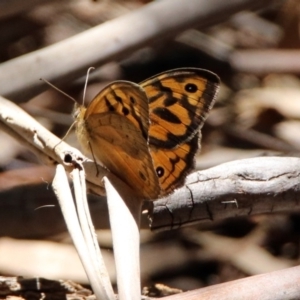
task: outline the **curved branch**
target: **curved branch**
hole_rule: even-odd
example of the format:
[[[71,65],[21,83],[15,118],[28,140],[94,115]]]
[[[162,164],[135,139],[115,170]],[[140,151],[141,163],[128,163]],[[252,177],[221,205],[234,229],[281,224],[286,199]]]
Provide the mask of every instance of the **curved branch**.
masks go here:
[[[164,198],[154,202],[153,207],[150,213],[151,225],[151,229],[156,230],[166,230],[201,222],[221,219],[238,216],[247,216],[256,214],[293,211],[300,208],[300,203],[299,199],[300,191],[300,159],[295,157],[257,157],[259,158],[246,159],[225,163],[210,169],[196,172],[187,177],[186,185],[172,194]]]
[[[50,132],[18,106],[10,101],[0,96],[0,127],[14,137],[39,157],[41,161],[47,165],[51,165],[62,164],[69,173],[73,168],[73,164],[78,162],[82,163],[85,169],[88,187],[91,192],[101,195],[105,195],[102,179],[105,175],[116,185],[121,192],[128,193],[129,187],[106,169],[87,158],[78,150],[68,145]]]
[[[274,4],[277,0],[233,0],[229,1],[215,0],[208,1],[204,0],[191,0],[187,1],[177,0],[165,0],[163,1],[154,1],[128,14],[102,24],[70,38],[55,44],[0,64],[0,94],[15,101],[23,101],[38,94],[46,88],[46,84],[36,79],[41,77],[46,78],[54,83],[68,82],[84,74],[89,66],[98,66],[116,59],[120,59],[138,49],[147,45],[154,44],[157,40],[175,35],[193,26],[202,27],[219,23],[242,10],[265,7]]]

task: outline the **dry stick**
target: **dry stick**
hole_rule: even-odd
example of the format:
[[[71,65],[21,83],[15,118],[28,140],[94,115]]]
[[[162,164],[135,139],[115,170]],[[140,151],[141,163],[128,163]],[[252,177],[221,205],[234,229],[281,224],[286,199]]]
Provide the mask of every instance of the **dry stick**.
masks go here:
[[[28,278],[18,277],[14,277],[0,276],[0,292],[3,298],[28,299],[45,298],[45,294],[44,291],[47,291],[47,298],[58,298],[57,293],[61,299],[76,300],[91,300],[95,298],[89,297],[90,293],[91,294],[89,290],[71,281],[67,280],[51,280],[38,277]],[[31,295],[28,297],[29,293]]]
[[[299,180],[300,158],[284,157],[266,157],[236,161],[203,171],[194,173],[188,176],[185,186],[168,197],[154,202],[154,208],[152,214],[152,229],[168,229],[199,222],[215,220],[235,216],[246,216],[250,214],[291,211],[299,207],[299,202],[296,201],[299,196]],[[96,177],[95,163],[85,158],[79,151],[62,142],[56,148],[55,146],[61,141],[16,105],[0,96],[0,123],[17,136],[38,153],[43,153],[43,160],[52,164],[63,163],[66,168],[72,169],[64,160],[65,155],[69,155],[82,161],[86,172],[86,178],[93,191],[97,191],[96,187],[101,188],[101,178],[108,175],[110,179],[114,178],[114,185],[117,180],[111,173],[98,166],[102,173],[100,179]],[[124,195],[131,194],[124,184]],[[136,210],[133,202],[131,209]],[[103,188],[98,193],[104,192]]]
[[[6,62],[0,65],[0,94],[16,101],[23,101],[37,94],[46,88],[45,84],[36,79],[41,77],[46,78],[54,83],[69,82],[73,79],[85,73],[88,67],[101,65],[115,59],[119,59],[146,45],[153,43],[159,38],[164,38],[172,36],[195,25],[203,27],[219,23],[233,14],[242,10],[265,7],[274,4],[278,0],[234,0],[230,1],[216,0],[191,0],[187,1],[177,0],[162,0],[153,2],[126,15],[100,25],[68,39],[40,50],[22,56]]]
[[[236,138],[238,138],[244,141],[252,143],[258,148],[271,149],[274,151],[279,151],[284,153],[295,152],[299,150],[295,146],[288,144],[288,143],[270,135],[258,131],[250,128],[242,128],[238,126],[228,125],[223,125],[222,128],[226,134],[228,134]]]
[[[15,139],[21,144],[35,154],[35,155],[40,161],[41,162],[46,165],[49,166],[53,165],[53,161],[51,157],[50,157],[42,151],[41,151],[31,143],[24,139],[24,136],[23,136],[19,134],[14,130],[9,127],[6,123],[0,122],[0,126],[1,130],[2,130]],[[0,111],[0,119],[1,119],[3,115]],[[0,109],[1,107],[1,96],[0,98]]]
[[[89,168],[88,161],[78,150],[72,148],[49,132],[20,108],[12,102],[0,97],[0,124],[20,140],[22,140],[27,145],[29,144],[31,149],[37,149],[36,154],[41,153],[45,162],[47,157],[51,165],[62,163],[69,171],[73,169],[73,163],[79,165],[83,164],[90,173],[86,175],[87,179],[100,186],[103,175],[107,175],[109,179],[118,189],[124,200],[127,205],[122,211],[123,213],[113,218],[114,222],[114,231],[118,232],[123,229],[122,237],[127,239],[123,245],[117,242],[114,247],[115,251],[119,253],[117,261],[121,262],[121,267],[126,263],[131,275],[126,274],[126,268],[121,268],[121,277],[120,281],[118,273],[118,281],[122,296],[120,299],[124,300],[131,299],[140,299],[140,280],[136,278],[139,276],[139,240],[138,235],[140,220],[141,205],[142,201],[133,196],[133,191],[109,172],[100,167],[101,172],[101,178],[95,176],[95,162],[90,162],[94,165],[92,169]],[[56,194],[59,194],[58,185],[60,180],[55,180]],[[111,214],[119,211],[116,207],[110,210]],[[70,160],[71,166],[66,162],[66,156],[70,156]],[[82,189],[75,194],[83,194]],[[130,292],[135,286],[135,293]],[[129,250],[122,252],[122,248]],[[120,222],[120,218],[126,219]],[[94,254],[91,258],[96,259]],[[115,200],[110,198],[110,202]],[[87,208],[87,204],[82,203]],[[126,234],[123,233],[126,228]],[[97,281],[92,284],[98,284]],[[123,212],[126,208],[126,213]],[[76,248],[78,249],[78,243]]]
[[[300,73],[300,50],[240,50],[232,52],[229,58],[229,61],[232,67],[235,71],[261,75],[265,74],[274,73]]]
[[[183,188],[179,189],[169,196],[154,202],[152,211],[150,213],[151,225],[151,229],[156,230],[165,230],[177,228],[195,223],[211,221],[222,219],[235,216],[247,216],[264,213],[285,212],[291,212],[300,208],[300,159],[293,157],[258,157],[260,158],[245,159],[222,164],[213,168],[193,173],[187,177],[186,184]]]
[[[94,291],[100,288],[99,285],[100,285],[106,289],[106,294],[111,296],[110,297],[112,300],[114,297],[113,291],[108,273],[103,258],[102,254],[100,250],[94,226],[91,219],[89,207],[88,205],[84,170],[81,165],[76,168],[72,171],[72,173],[77,211],[81,229],[89,252],[87,254],[92,265],[91,265],[93,272],[89,278],[92,276],[98,279],[97,286],[93,286]]]
[[[117,274],[118,296],[120,300],[139,300],[141,288],[140,277],[139,236],[140,218],[141,213],[142,199],[136,197],[131,193],[121,191],[123,199],[113,186],[107,177],[104,177],[105,187],[109,211],[109,215],[113,240],[115,262]],[[78,214],[80,218],[82,227],[88,229],[83,231],[87,242],[90,241],[90,235],[94,235],[94,229],[89,214],[85,188],[81,189],[77,192],[74,179],[75,194],[83,194],[78,196],[77,204]],[[93,250],[97,247],[92,247],[91,242],[89,242],[92,258],[97,262],[97,253]],[[103,262],[99,258],[99,270],[103,270]],[[84,178],[81,178],[81,182],[80,187],[84,187]],[[89,220],[89,226],[85,225],[86,219]]]
[[[290,268],[287,269],[259,275],[216,285],[187,292],[182,293],[175,295],[162,298],[162,299],[167,300],[220,300],[218,299],[227,300],[241,300],[239,299],[248,300],[258,299],[269,300],[276,300],[299,299],[300,291],[300,266],[296,267]]]
[[[18,106],[12,102],[0,96],[0,121],[11,130],[20,136],[18,137],[30,144],[35,148],[42,152],[49,157],[49,161],[55,162],[64,163],[66,152],[74,152],[74,156],[78,155],[77,156],[84,160],[84,158],[78,150],[70,147],[50,132]]]
[[[31,0],[27,1],[19,0],[11,0],[9,1],[0,1],[0,19],[4,19],[19,14],[23,13],[30,10],[36,5],[40,5],[43,3],[49,2],[49,0]]]
[[[53,189],[58,199],[69,232],[71,236],[90,282],[98,300],[102,299],[105,300],[112,300],[115,298],[108,274],[101,257],[96,257],[96,253],[94,244],[91,240],[91,235],[95,232],[87,232],[86,227],[87,226],[85,217],[79,220],[85,224],[79,224],[78,218],[71,191],[66,173],[64,167],[60,163],[57,167],[55,176],[53,182]],[[73,173],[77,205],[83,203],[82,197],[84,197],[82,189],[82,184],[79,179],[80,175],[78,170],[74,169]]]
[[[96,176],[96,171],[95,162],[86,158],[82,153],[61,140],[50,132],[18,106],[4,98],[0,96],[0,119],[1,127],[19,140],[23,145],[29,147],[46,165],[54,165],[58,163],[62,163],[67,170],[71,171],[73,167],[72,164],[73,161],[79,161],[83,163],[86,173],[86,177],[90,190],[101,195],[105,194],[101,178],[104,176],[109,176],[115,182],[120,182],[114,175],[99,165],[96,167],[100,172],[99,177]]]
[[[164,227],[175,227],[185,223],[191,223],[201,219],[209,220],[238,215],[246,215],[257,213],[290,210],[294,211],[299,205],[297,200],[299,196],[297,194],[299,185],[300,159],[294,158],[265,157],[265,158],[250,159],[228,163],[202,172],[192,174],[187,180],[188,185],[169,197],[169,203],[156,202],[154,207],[167,207],[167,218]],[[55,160],[61,161],[65,153],[72,152],[66,144],[62,143],[53,151],[53,145],[57,145],[57,138],[50,133],[18,107],[3,98],[0,98],[0,119],[3,125],[14,131],[22,138],[33,146]],[[188,211],[184,216],[176,217],[176,211],[180,207]],[[187,295],[187,299],[192,299],[193,295],[199,295],[199,291],[194,291]],[[290,289],[288,293],[293,293],[296,287]],[[230,204],[233,200],[239,205]],[[236,284],[230,283],[231,287]],[[182,200],[187,198],[188,202]],[[206,288],[203,293],[207,292]]]
[[[107,198],[112,235],[115,261],[116,265],[118,292],[119,300],[137,300],[141,299],[140,264],[139,248],[140,244],[139,235],[139,229],[141,210],[142,201],[139,199],[134,199],[129,195],[122,198],[110,182],[108,178],[104,178],[105,186],[107,193]],[[126,203],[136,201],[136,205],[131,205],[131,210],[128,209]]]
[[[224,262],[233,266],[242,272],[249,275],[257,275],[269,272],[280,270],[294,266],[296,264],[291,260],[286,260],[281,257],[277,257],[270,253],[268,250],[261,246],[261,242],[263,238],[268,239],[268,234],[265,230],[264,226],[258,226],[249,234],[244,237],[238,239],[226,236],[218,235],[212,232],[202,231],[191,228],[187,228],[182,231],[185,240],[189,241],[198,246],[212,257],[216,257],[219,262]]]

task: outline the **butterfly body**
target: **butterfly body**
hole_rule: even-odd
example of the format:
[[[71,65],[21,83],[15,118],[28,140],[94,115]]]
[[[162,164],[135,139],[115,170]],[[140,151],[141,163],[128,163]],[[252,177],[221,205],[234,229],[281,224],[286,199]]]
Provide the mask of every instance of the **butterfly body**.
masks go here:
[[[194,157],[199,148],[200,130],[214,102],[219,83],[218,76],[208,71],[191,68],[185,68],[165,72],[155,76],[139,84],[123,81],[117,81],[109,85],[96,96],[86,108],[80,106],[76,118],[76,131],[80,142],[85,150],[92,152],[95,157],[112,172],[129,185],[139,197],[147,199],[154,199],[167,194],[184,183],[185,176],[190,172],[194,164]]]

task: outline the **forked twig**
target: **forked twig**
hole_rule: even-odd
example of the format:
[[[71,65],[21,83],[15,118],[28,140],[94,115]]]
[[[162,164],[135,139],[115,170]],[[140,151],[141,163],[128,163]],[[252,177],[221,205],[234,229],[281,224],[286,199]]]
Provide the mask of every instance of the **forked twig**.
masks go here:
[[[140,245],[139,230],[139,219],[141,212],[141,206],[142,202],[140,200],[134,207],[134,211],[129,209],[125,202],[126,200],[121,198],[121,197],[109,180],[106,176],[104,179],[105,186],[107,193],[107,199],[109,212],[110,222],[112,233],[114,249],[114,255],[116,263],[116,267],[118,288],[118,295],[121,300],[140,300],[141,298],[140,294],[141,290],[140,271],[140,260],[139,249]]]
[[[7,132],[36,154],[45,164],[52,166],[57,164],[61,164],[70,172],[73,168],[72,162],[77,161],[83,164],[86,174],[86,178],[88,186],[88,190],[100,195],[104,195],[105,193],[102,181],[103,176],[107,176],[122,189],[128,191],[129,187],[125,186],[119,179],[106,169],[99,165],[96,166],[95,162],[84,156],[79,150],[68,145],[50,132],[18,106],[12,102],[0,96],[0,126]]]
[[[101,178],[105,175],[107,176],[106,182],[112,181],[120,190],[124,200],[118,196],[118,206],[115,206],[115,196],[109,196],[111,221],[113,225],[114,245],[116,256],[118,275],[118,284],[120,291],[120,299],[140,299],[139,258],[139,224],[141,200],[132,196],[131,190],[111,173],[99,166],[101,173],[100,177],[96,177],[95,162],[87,159],[78,150],[71,147],[53,135],[15,104],[5,99],[0,96],[0,125],[8,132],[32,150],[48,164],[53,165],[58,164],[56,176],[53,183],[55,192],[60,201],[70,233],[73,237],[76,248],[81,258],[97,298],[111,300],[113,293],[109,289],[108,279],[99,278],[104,275],[104,264],[101,259],[100,251],[97,250],[94,232],[90,217],[87,213],[88,207],[86,200],[85,177],[88,181],[90,187],[94,192],[100,190],[103,194],[103,186]],[[78,209],[82,230],[76,220],[76,214],[72,198],[67,179],[64,168],[72,172]],[[116,191],[112,192],[113,188],[109,182],[109,191],[115,195]],[[119,231],[123,231],[121,237],[126,239],[120,240]],[[82,164],[87,173],[83,176]],[[78,166],[82,170],[78,172]],[[128,203],[128,209],[124,202]],[[130,286],[130,293],[127,292]]]
[[[67,225],[68,229],[76,248],[97,299],[110,300],[114,299],[114,295],[113,291],[106,268],[104,264],[98,244],[95,240],[95,234],[93,226],[89,221],[90,220],[88,208],[85,212],[85,207],[87,209],[86,200],[85,180],[80,174],[80,172],[76,167],[73,172],[73,179],[75,190],[77,208],[77,212],[75,207],[67,176],[64,167],[61,165],[57,165],[56,174],[53,181],[53,189],[57,197]],[[77,214],[79,215],[80,223],[79,223]]]

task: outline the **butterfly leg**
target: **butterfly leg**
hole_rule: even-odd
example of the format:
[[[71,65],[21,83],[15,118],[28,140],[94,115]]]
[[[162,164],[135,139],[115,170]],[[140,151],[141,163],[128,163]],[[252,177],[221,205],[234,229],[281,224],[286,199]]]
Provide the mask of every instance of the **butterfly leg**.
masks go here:
[[[88,140],[88,144],[93,158],[95,164],[96,170],[96,176],[97,178],[100,172],[99,171],[99,170],[96,160],[96,158],[95,158],[93,150],[90,142]]]

